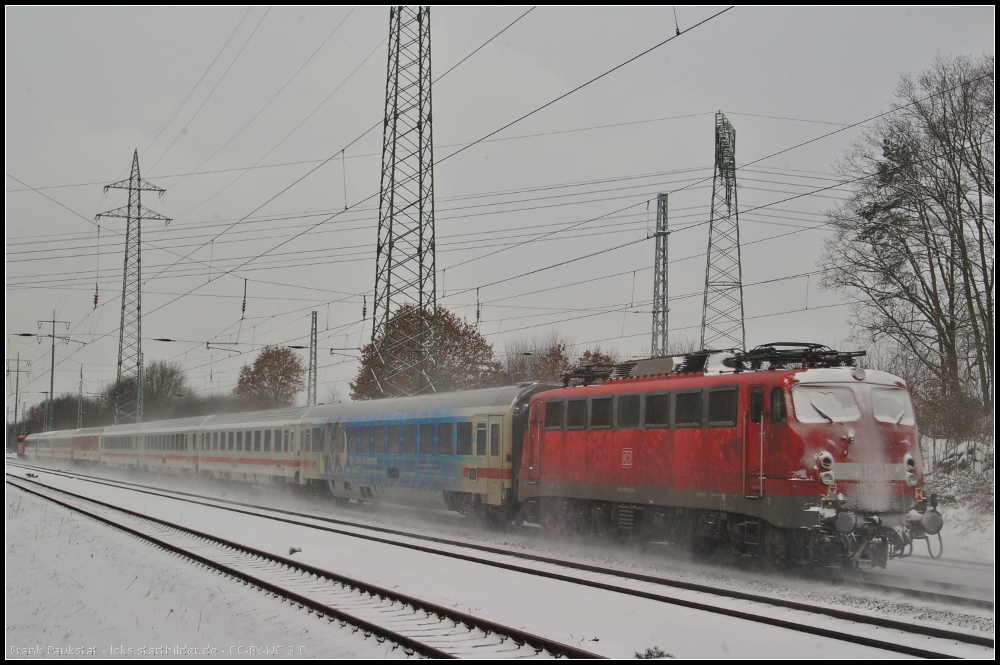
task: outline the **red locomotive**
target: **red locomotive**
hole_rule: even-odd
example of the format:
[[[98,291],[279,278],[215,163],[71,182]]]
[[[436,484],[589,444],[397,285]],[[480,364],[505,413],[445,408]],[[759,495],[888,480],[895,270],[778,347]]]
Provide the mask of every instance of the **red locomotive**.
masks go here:
[[[818,345],[772,343],[749,352],[705,352],[686,355],[677,366],[672,358],[649,359],[614,369],[603,383],[537,393],[532,397],[520,468],[519,497],[530,519],[544,526],[574,525],[600,531],[623,530],[637,532],[645,539],[670,540],[703,552],[721,546],[776,561],[826,564],[863,562],[884,567],[888,558],[906,554],[914,539],[939,534],[943,523],[934,501],[924,499],[922,462],[913,410],[904,382],[891,374],[852,367],[857,353],[840,353]],[[584,385],[596,377],[583,372],[579,377]]]

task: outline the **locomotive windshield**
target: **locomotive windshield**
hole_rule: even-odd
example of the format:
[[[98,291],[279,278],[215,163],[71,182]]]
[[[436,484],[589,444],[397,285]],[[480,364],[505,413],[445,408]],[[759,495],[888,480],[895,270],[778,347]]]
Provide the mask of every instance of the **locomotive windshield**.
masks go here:
[[[797,419],[804,423],[835,422],[845,422],[858,420],[861,416],[854,392],[848,387],[830,387],[795,385],[792,390],[792,395]]]
[[[873,411],[875,419],[881,422],[886,422],[904,425],[911,425],[915,424],[914,414],[909,395],[906,391],[895,388],[874,388],[872,392]]]

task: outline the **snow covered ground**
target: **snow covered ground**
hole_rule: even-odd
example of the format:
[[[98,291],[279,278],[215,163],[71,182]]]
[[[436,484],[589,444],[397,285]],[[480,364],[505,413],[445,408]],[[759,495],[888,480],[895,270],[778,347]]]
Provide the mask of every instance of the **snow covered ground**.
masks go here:
[[[721,617],[591,589],[567,589],[565,585],[523,575],[519,577],[477,565],[395,547],[378,546],[353,538],[321,533],[229,513],[222,520],[215,510],[132,493],[131,505],[216,534],[286,555],[289,546],[302,547],[304,561],[436,602],[459,607],[497,621],[615,657],[627,657],[654,646],[677,656],[701,657],[834,656],[862,657],[885,653],[787,631]],[[243,601],[230,598],[226,584],[218,584],[219,595],[179,591],[177,585],[187,586],[188,573],[167,575],[173,586],[161,582],[163,593],[180,594],[190,609],[213,600],[225,607],[243,607]],[[248,620],[248,632],[240,633],[241,622],[222,622],[220,631],[206,633],[219,645],[218,633],[240,645],[251,634],[256,640],[269,633]],[[25,612],[26,606],[12,604],[10,561],[34,557],[35,552],[12,552],[10,524],[8,528],[8,646],[14,645],[11,615]],[[96,487],[91,483],[45,475],[45,481],[84,493],[121,499],[122,490]],[[549,542],[517,538],[471,529],[465,538],[483,541],[493,538],[517,547],[548,548]],[[281,606],[287,627],[282,634],[293,634],[317,622],[303,613]],[[992,631],[992,614],[988,617],[973,616],[964,621],[942,621],[969,629]],[[71,593],[83,593],[61,574],[43,576],[54,596],[67,584]],[[61,559],[50,553],[41,571],[62,571],[66,560],[77,561],[71,551],[65,551]],[[422,532],[465,526],[448,515],[438,515]],[[130,616],[131,609],[126,604],[104,608],[108,623],[121,624],[121,613]],[[255,503],[286,503],[289,498],[251,489]],[[89,523],[89,542],[96,548],[102,527]],[[188,643],[193,644],[190,620],[170,635],[187,636]],[[335,647],[311,654],[333,655],[353,648],[337,643]],[[384,513],[353,510],[351,517],[386,518]],[[186,571],[184,562],[159,552],[155,554]],[[593,548],[581,547],[577,557],[594,560]],[[413,530],[413,515],[389,512],[395,520],[409,520]],[[72,541],[57,541],[50,550],[66,550]],[[62,604],[41,608],[59,617]],[[114,588],[121,589],[133,579],[126,573],[122,578]],[[144,549],[136,540],[115,533],[135,548]],[[39,625],[23,622],[29,629],[20,635],[30,635]],[[623,562],[639,568],[663,568],[655,565]],[[775,586],[756,581],[754,591]],[[72,618],[63,617],[62,624],[79,627]],[[100,579],[100,568],[92,571],[91,583]],[[218,576],[196,569],[202,575],[218,580]],[[138,551],[129,560],[146,560]],[[155,588],[155,580],[144,580],[147,588]],[[262,616],[248,609],[245,618]],[[233,486],[222,486],[233,499]],[[261,604],[260,594],[248,593]],[[940,615],[923,618],[938,622]],[[735,586],[749,584],[736,579]],[[166,605],[182,605],[169,599]]]
[[[346,627],[316,617],[122,533],[8,486],[5,493],[5,631],[7,658],[28,657],[289,657],[378,658],[406,656],[400,651]]]

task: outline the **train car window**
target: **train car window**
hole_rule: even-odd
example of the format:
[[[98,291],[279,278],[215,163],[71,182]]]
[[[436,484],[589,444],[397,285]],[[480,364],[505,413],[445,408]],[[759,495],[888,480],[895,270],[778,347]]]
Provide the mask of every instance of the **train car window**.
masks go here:
[[[787,407],[785,401],[783,389],[779,387],[774,387],[771,392],[771,419],[773,424],[780,424],[786,421],[787,415]]]
[[[359,429],[355,427],[347,427],[347,453],[355,453],[359,452],[358,448],[359,434]]]
[[[438,442],[437,453],[441,455],[451,455],[455,454],[454,450],[453,429],[453,423],[449,422],[443,422],[438,424]]]
[[[618,398],[617,427],[622,428],[634,428],[639,426],[640,418],[640,395],[623,395]]]
[[[236,451],[243,451],[243,433],[244,432],[240,431],[236,433]]]
[[[490,456],[496,456],[500,454],[501,441],[500,432],[500,424],[494,423],[490,425]]]
[[[764,397],[762,389],[752,389],[750,396],[750,419],[752,423],[759,424],[762,420],[764,409]]]
[[[371,444],[371,426],[364,426],[359,428],[359,439],[358,450],[362,453],[369,453],[373,452]]]
[[[291,436],[291,432],[288,430],[283,430],[283,452],[289,452],[290,448]]]
[[[431,423],[424,423],[419,426],[419,450],[420,454],[432,455],[434,451],[434,425]]]
[[[545,429],[562,429],[563,425],[563,404],[562,400],[547,400],[545,410]]]
[[[263,451],[267,452],[271,452],[271,447],[272,435],[271,430],[264,430],[264,442]]]
[[[251,449],[251,443],[252,433],[249,431],[244,431],[244,451],[248,453]]]
[[[485,422],[477,422],[476,427],[476,455],[481,456],[486,455],[487,433],[486,424]]]
[[[404,426],[403,427],[403,437],[402,454],[416,454],[417,434],[417,424],[409,424]]]
[[[228,450],[234,450],[235,442],[235,432],[228,432]]]
[[[261,451],[262,435],[262,431],[258,430],[254,432],[254,451],[257,452]]]
[[[212,439],[213,439],[212,444],[212,450],[214,451],[218,450],[218,445],[219,433],[217,432],[213,432]]]
[[[702,408],[703,402],[701,390],[694,392],[689,392],[675,393],[674,412],[674,426],[679,428],[688,427],[700,427],[702,424]]]
[[[587,406],[587,399],[578,399],[576,400],[567,400],[566,429],[581,429],[586,426]]]
[[[273,437],[274,448],[273,448],[275,452],[281,452],[281,434],[282,434],[280,429],[275,429],[274,432],[274,439]]]
[[[472,422],[464,421],[466,422],[458,422],[456,426],[457,432],[457,455],[472,455]]]
[[[338,452],[346,452],[346,438],[345,427],[343,423],[338,423],[335,425],[334,438],[334,450]]]
[[[386,454],[386,443],[387,439],[386,430],[386,426],[381,425],[372,427],[373,447],[374,454]]]
[[[670,394],[645,395],[645,426],[650,427],[668,427],[670,423]]]
[[[387,429],[388,434],[387,451],[390,454],[399,454],[400,448],[401,426],[397,425],[389,425]]]
[[[613,397],[607,397],[605,398],[594,398],[591,400],[590,415],[590,428],[610,428],[612,425]]]
[[[314,427],[312,430],[312,443],[311,452],[320,452],[322,448],[323,435],[322,428]]]
[[[734,427],[737,423],[738,401],[738,388],[733,386],[721,388],[710,389],[708,395],[708,427]]]

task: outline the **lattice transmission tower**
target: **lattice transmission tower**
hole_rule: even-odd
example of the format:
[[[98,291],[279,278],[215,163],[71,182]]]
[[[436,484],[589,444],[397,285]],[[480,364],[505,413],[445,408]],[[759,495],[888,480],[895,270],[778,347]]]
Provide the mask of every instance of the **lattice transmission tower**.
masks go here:
[[[309,355],[308,377],[307,382],[307,406],[315,406],[317,403],[317,311],[311,311],[311,325]]]
[[[166,190],[155,186],[140,177],[137,149],[134,154],[130,178],[104,186],[105,192],[110,189],[128,190],[128,201],[126,206],[100,213],[94,218],[113,217],[126,219],[126,230],[118,361],[115,389],[114,417],[116,423],[140,423],[143,417],[143,358],[141,346],[141,222],[154,220],[169,223],[170,219],[141,206],[141,192],[148,191],[162,195]]]
[[[736,131],[725,116],[720,111],[715,117],[715,161],[709,235],[700,348],[745,348],[745,335],[738,213],[735,156]]]
[[[653,316],[651,357],[662,357],[668,355],[668,223],[668,194],[659,194],[657,198],[656,219],[656,229],[655,236],[656,240],[654,273]]]
[[[390,13],[390,22],[375,288],[373,313],[371,374],[369,384],[369,397],[420,393],[434,390],[436,374],[436,297],[431,82],[430,11],[428,7],[392,7]]]

